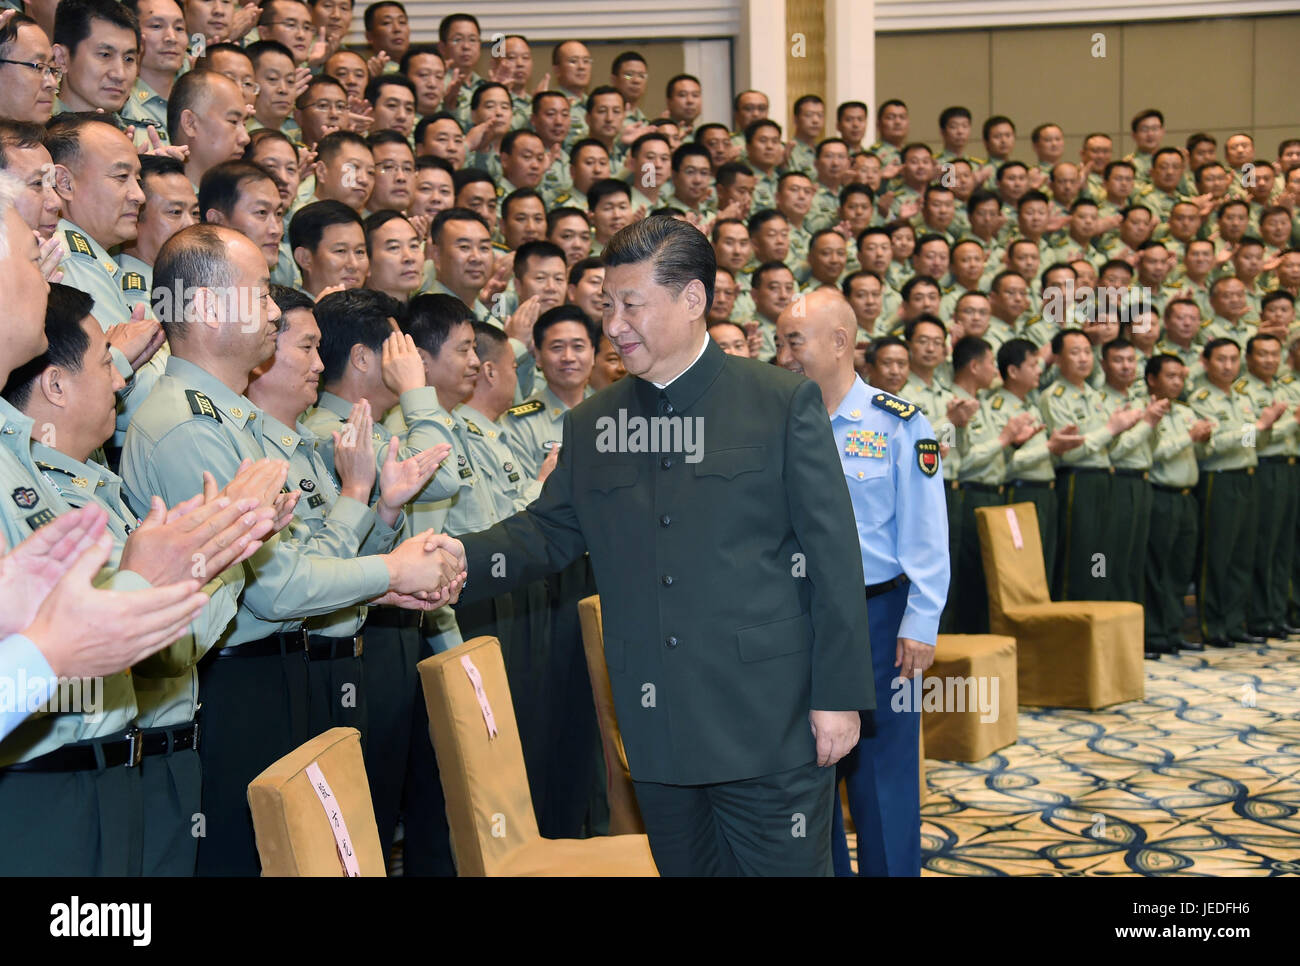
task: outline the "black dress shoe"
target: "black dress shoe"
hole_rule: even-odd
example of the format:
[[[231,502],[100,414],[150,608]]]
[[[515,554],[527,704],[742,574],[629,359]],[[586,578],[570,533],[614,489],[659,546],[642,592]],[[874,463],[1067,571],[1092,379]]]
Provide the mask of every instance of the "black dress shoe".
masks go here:
[[[1210,638],[1203,643],[1207,646],[1219,648],[1231,648],[1235,646],[1234,642],[1223,638]]]
[[[1173,656],[1177,654],[1177,646],[1166,644],[1156,644],[1148,642],[1145,646],[1144,651],[1144,656],[1148,659],[1156,659],[1161,655],[1169,655]]]
[[[1162,652],[1146,650],[1144,652],[1144,659],[1149,660],[1159,660],[1161,653],[1168,653],[1166,652]]]
[[[1203,652],[1205,648],[1204,643],[1185,640],[1181,640],[1177,645],[1180,650],[1184,650],[1196,652]]]
[[[1237,643],[1252,645],[1266,644],[1267,638],[1250,633],[1246,633],[1236,636],[1233,640]]]
[[[1281,629],[1285,636],[1300,635],[1300,627],[1289,624],[1283,624]]]

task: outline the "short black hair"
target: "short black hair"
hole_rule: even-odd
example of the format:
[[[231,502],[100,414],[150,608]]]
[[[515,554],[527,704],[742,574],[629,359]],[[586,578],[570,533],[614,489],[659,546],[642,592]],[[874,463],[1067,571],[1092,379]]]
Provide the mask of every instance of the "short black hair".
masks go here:
[[[439,40],[443,43],[447,43],[453,24],[462,21],[472,23],[476,31],[481,34],[481,27],[476,17],[472,14],[461,12],[455,12],[442,17],[438,28]]]
[[[198,201],[201,220],[205,220],[208,209],[215,209],[225,217],[229,217],[237,204],[241,187],[247,182],[266,179],[276,188],[276,196],[278,200],[278,187],[274,178],[267,169],[253,162],[241,160],[224,161],[208,170],[202,177],[198,193]]]
[[[53,163],[68,166],[74,166],[80,159],[80,141],[82,133],[90,124],[104,124],[121,131],[110,115],[86,112],[55,114],[46,125],[45,146],[50,153]]]
[[[452,207],[439,212],[435,217],[430,229],[430,239],[437,245],[444,225],[452,221],[469,221],[476,222],[490,233],[490,229],[485,220],[476,212],[470,209],[462,207]]]
[[[598,347],[600,338],[600,327],[593,322],[580,307],[570,304],[563,304],[549,309],[538,318],[533,327],[533,342],[539,349],[544,340],[546,332],[555,325],[567,322],[577,323],[583,326],[594,349]]]
[[[364,27],[366,31],[372,30],[374,26],[374,21],[379,11],[386,7],[395,7],[405,15],[407,12],[403,4],[394,0],[378,0],[378,2],[371,3],[365,9],[363,16]],[[305,2],[305,0],[300,0],[300,2]]]
[[[300,290],[287,286],[272,284],[269,289],[269,294],[282,314],[282,319],[288,312],[300,309],[306,309],[314,312],[316,303],[312,298]]]
[[[541,194],[536,189],[524,187],[516,189],[502,198],[499,205],[500,212],[502,219],[508,218],[510,207],[516,202],[532,199],[538,200],[545,212],[545,201]]]
[[[570,268],[567,280],[569,285],[578,285],[587,273],[594,270],[604,268],[604,264],[601,258],[596,256],[590,256],[577,262]]]
[[[648,218],[625,227],[616,233],[604,249],[602,260],[607,268],[645,262],[653,264],[655,282],[663,286],[676,298],[691,281],[699,281],[704,288],[706,299],[703,314],[707,314],[713,300],[717,264],[714,250],[704,235],[692,225],[674,218]]]
[[[558,259],[562,262],[566,261],[564,251],[557,245],[544,239],[539,239],[523,243],[516,251],[513,261],[513,271],[516,279],[522,279],[527,270],[528,262],[532,259]]]
[[[1159,376],[1162,370],[1170,364],[1183,365],[1182,361],[1178,356],[1167,353],[1160,353],[1152,356],[1147,360],[1144,375],[1145,379],[1148,383]]]
[[[613,194],[624,194],[631,202],[631,187],[622,180],[611,178],[596,180],[589,188],[587,194],[588,210],[594,212],[600,203],[606,197]]]
[[[301,247],[314,253],[320,244],[325,230],[334,225],[353,223],[364,229],[364,224],[360,216],[354,209],[336,200],[324,200],[310,203],[299,210],[291,220],[289,230],[290,252]]]
[[[972,115],[969,109],[962,106],[952,106],[944,109],[940,114],[938,123],[941,131],[945,129],[949,122],[954,119],[963,118],[969,121],[972,121]]]
[[[983,338],[976,336],[965,336],[956,342],[953,348],[953,356],[952,361],[954,372],[961,372],[973,362],[992,352],[992,345]]]
[[[1140,122],[1146,119],[1155,117],[1163,127],[1165,122],[1163,113],[1159,110],[1154,108],[1147,108],[1135,114],[1131,121],[1130,127],[1132,133],[1136,133]]]
[[[671,170],[675,173],[679,171],[686,158],[693,156],[702,158],[712,167],[712,158],[710,152],[700,144],[692,142],[682,143],[671,155]]]
[[[475,320],[474,312],[457,297],[443,293],[424,293],[416,296],[408,303],[403,331],[411,336],[417,347],[437,358],[446,343],[454,327],[464,323],[472,324]]]
[[[1240,353],[1241,346],[1235,340],[1223,337],[1211,339],[1205,346],[1202,353],[1202,358],[1208,360],[1212,358],[1214,352],[1218,349],[1228,346],[1236,347]]]
[[[71,56],[75,57],[78,45],[90,35],[93,21],[100,20],[117,27],[131,31],[134,35],[138,49],[141,43],[141,34],[137,17],[131,10],[115,0],[61,0],[55,11],[51,42],[66,48]]]
[[[925,312],[919,314],[916,318],[908,322],[904,328],[904,338],[906,342],[911,342],[917,328],[922,324],[930,324],[936,326],[947,336],[947,328],[940,318],[931,313]]]
[[[80,372],[84,366],[86,353],[90,346],[90,339],[81,324],[82,320],[92,312],[93,299],[89,294],[67,285],[51,282],[45,315],[45,331],[48,343],[46,351],[12,371],[0,394],[7,401],[16,408],[21,409],[28,403],[34,386],[44,371],[52,365],[73,372]]]
[[[327,386],[338,381],[345,373],[353,345],[362,344],[378,355],[385,341],[393,332],[388,318],[400,315],[400,305],[389,295],[370,289],[351,289],[328,294],[315,303],[314,310],[321,337],[319,352],[323,364],[322,385]]]
[[[418,93],[414,82],[404,74],[395,72],[388,72],[369,79],[364,92],[364,99],[374,105],[378,99],[381,91],[385,86],[399,86],[408,91],[413,97],[418,99]]]
[[[997,350],[997,364],[1001,378],[1005,382],[1010,367],[1023,365],[1025,360],[1038,352],[1038,347],[1030,340],[1018,336],[1008,340]]]
[[[376,231],[392,220],[400,219],[410,224],[409,219],[401,212],[390,209],[384,209],[373,213],[364,219],[363,225],[368,256],[372,256],[371,236]]]
[[[0,169],[8,168],[9,164],[7,153],[10,148],[27,149],[45,145],[46,130],[39,124],[9,119],[0,119]]]
[[[233,52],[237,51],[246,54],[256,70],[260,65],[261,58],[269,53],[286,57],[296,68],[296,62],[292,51],[282,43],[272,40],[264,39],[253,43],[245,48],[239,48],[234,45],[229,45]],[[207,48],[209,53],[213,48]]]

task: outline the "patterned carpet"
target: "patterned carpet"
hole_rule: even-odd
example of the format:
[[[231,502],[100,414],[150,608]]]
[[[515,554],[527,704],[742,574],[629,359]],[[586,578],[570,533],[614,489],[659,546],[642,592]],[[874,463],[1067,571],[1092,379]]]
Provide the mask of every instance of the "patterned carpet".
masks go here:
[[[1087,876],[1104,875],[1276,876],[1300,874],[1300,642],[1274,641],[1267,645],[1191,653],[1147,662],[1146,699],[1094,712],[1071,710],[1021,710],[1018,742],[976,763],[928,762],[929,795],[922,809],[924,875],[980,876],[1023,875]]]

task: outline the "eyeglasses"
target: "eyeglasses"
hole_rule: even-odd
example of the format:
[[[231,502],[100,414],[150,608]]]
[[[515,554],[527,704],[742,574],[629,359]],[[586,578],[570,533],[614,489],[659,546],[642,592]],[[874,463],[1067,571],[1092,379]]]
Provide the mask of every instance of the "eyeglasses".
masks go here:
[[[626,80],[646,80],[649,74],[641,73],[623,72],[620,76]]]
[[[63,69],[54,65],[0,58],[0,64],[11,64],[25,67],[41,73],[44,78],[52,79],[56,84],[60,82],[65,73]]]
[[[308,104],[307,107],[318,111],[325,112],[345,113],[348,108],[347,103],[340,101],[318,100]]]
[[[414,174],[415,168],[412,163],[401,163],[390,161],[385,161],[376,165],[376,170],[381,174],[388,176],[395,174],[399,171],[409,176]]]

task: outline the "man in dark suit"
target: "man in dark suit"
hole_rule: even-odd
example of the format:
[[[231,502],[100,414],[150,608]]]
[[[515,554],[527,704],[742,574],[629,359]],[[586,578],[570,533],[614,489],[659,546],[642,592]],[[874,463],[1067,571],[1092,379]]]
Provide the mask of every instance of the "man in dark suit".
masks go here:
[[[826,410],[817,384],[772,366],[726,355],[706,336],[706,320],[717,269],[713,251],[698,229],[670,218],[650,217],[619,232],[605,249],[604,328],[634,378],[619,381],[566,413],[559,462],[535,503],[485,532],[438,540],[466,561],[470,575],[461,599],[496,594],[561,568],[588,551],[603,602],[606,657],[624,745],[655,860],[662,874],[827,875],[832,870],[829,849],[835,763],[858,743],[861,712],[875,707],[861,561],[854,517]]]

